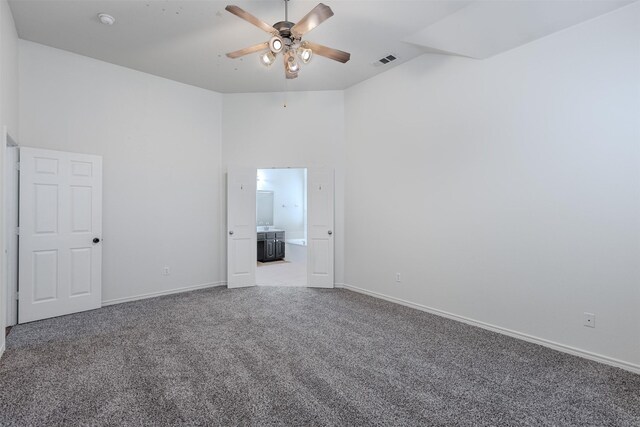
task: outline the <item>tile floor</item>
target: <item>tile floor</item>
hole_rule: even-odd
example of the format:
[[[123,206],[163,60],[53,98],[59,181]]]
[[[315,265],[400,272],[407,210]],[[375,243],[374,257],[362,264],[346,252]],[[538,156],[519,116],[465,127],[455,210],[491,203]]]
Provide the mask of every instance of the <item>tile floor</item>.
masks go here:
[[[301,286],[306,286],[307,281],[306,264],[287,261],[274,261],[276,262],[264,263],[258,262],[256,272],[256,281],[259,286],[288,286],[292,287]]]

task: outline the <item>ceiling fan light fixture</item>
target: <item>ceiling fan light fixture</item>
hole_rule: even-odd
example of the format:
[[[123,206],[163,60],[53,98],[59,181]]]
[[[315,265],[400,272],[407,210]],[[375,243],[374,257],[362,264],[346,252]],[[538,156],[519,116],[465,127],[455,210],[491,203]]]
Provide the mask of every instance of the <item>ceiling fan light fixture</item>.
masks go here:
[[[274,36],[270,39],[269,43],[269,47],[272,53],[275,54],[279,53],[283,50],[284,46],[284,42],[282,38],[279,36]]]
[[[302,45],[297,50],[297,54],[299,58],[304,64],[308,64],[310,61],[312,57],[313,53],[311,49]]]
[[[275,61],[275,56],[271,51],[267,51],[260,55],[260,62],[267,67],[271,66]]]
[[[298,72],[300,68],[298,63],[295,58],[295,57],[292,52],[290,52],[287,58],[286,63],[287,70],[288,72],[293,74]]]
[[[285,75],[286,79],[294,79],[298,77],[298,72],[290,72],[285,66]]]

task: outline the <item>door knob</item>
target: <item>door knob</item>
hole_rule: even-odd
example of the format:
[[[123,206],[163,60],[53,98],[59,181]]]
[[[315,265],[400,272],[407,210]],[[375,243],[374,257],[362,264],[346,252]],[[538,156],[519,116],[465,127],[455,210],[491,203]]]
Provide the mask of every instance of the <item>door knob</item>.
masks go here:
[[[333,234],[331,230],[329,230],[328,233],[328,235],[332,235]]]
[[[234,231],[229,231],[229,235],[233,235],[234,233]]]
[[[93,238],[93,243],[96,244],[100,242],[100,239],[96,237],[97,238]]]

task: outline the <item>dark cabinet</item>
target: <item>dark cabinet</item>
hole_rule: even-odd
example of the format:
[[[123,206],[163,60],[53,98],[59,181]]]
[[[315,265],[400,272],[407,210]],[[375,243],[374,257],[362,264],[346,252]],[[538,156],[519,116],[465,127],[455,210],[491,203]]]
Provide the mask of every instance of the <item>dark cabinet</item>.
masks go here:
[[[281,240],[276,240],[275,243],[275,255],[276,259],[284,259],[285,255],[285,242]]]
[[[267,262],[285,259],[285,231],[279,231],[277,232],[261,232],[257,233],[257,260],[261,262]]]
[[[266,246],[266,233],[257,233],[257,260],[261,262],[265,262]]]
[[[267,239],[266,242],[265,257],[267,260],[271,260],[275,259],[275,251],[276,241],[271,239]]]

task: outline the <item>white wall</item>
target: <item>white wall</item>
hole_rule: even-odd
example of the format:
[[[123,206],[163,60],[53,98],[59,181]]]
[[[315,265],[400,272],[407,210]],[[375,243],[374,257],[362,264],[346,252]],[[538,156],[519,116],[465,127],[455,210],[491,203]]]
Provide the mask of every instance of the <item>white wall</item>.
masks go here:
[[[17,34],[11,11],[6,0],[0,0],[0,131],[4,125],[14,140],[18,140],[18,45]],[[6,297],[7,290],[5,280],[6,273],[4,265],[0,262],[0,357],[5,347],[5,343]],[[3,189],[4,172],[4,148],[0,146],[0,189]],[[0,226],[0,249],[5,238],[3,226]],[[0,209],[0,224],[3,224],[4,209]],[[0,196],[0,200],[4,200],[4,196]]]
[[[640,369],[640,4],[636,4],[484,61],[427,54],[345,91],[347,150],[346,159],[346,284],[622,361],[628,367]],[[596,329],[583,327],[583,312],[596,313]],[[402,283],[395,283],[395,272],[402,272]]]
[[[10,134],[14,139],[18,139],[18,38],[12,14],[8,4],[6,0],[0,0],[0,82],[1,88],[0,117],[2,117],[2,125],[6,125]]]
[[[220,282],[223,278],[218,269],[221,211],[219,187],[222,176],[220,167],[221,95],[215,93],[26,41],[20,41],[20,145],[102,155],[104,164],[103,187],[103,302],[118,301],[137,296]],[[162,276],[163,266],[170,266],[170,276]]]
[[[344,271],[343,259],[344,222],[344,97],[342,91],[326,91],[324,92],[295,92],[287,94],[279,93],[225,94],[223,98],[222,131],[223,148],[222,153],[224,172],[233,167],[253,167],[258,168],[281,167],[323,167],[335,169],[336,202],[335,207],[335,283],[343,283]],[[222,251],[226,245],[226,239],[222,243]],[[227,265],[224,258],[221,269]],[[286,96],[287,107],[283,107]]]

